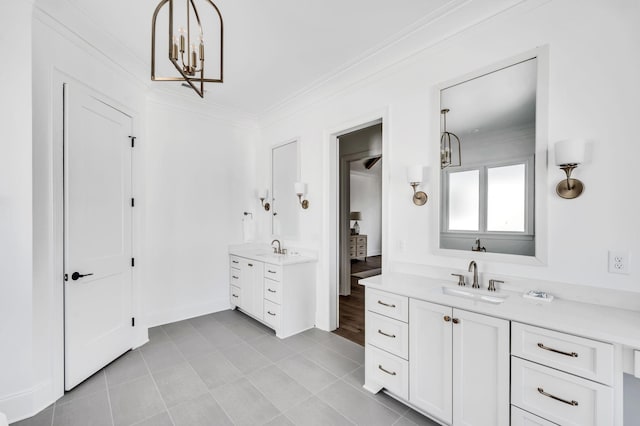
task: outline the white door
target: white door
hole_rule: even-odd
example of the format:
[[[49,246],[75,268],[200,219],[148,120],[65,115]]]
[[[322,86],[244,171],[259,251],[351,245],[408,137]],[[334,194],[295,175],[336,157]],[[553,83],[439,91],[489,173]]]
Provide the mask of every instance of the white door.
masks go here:
[[[132,220],[131,141],[132,119],[76,85],[65,85],[64,161],[65,257],[65,389],[69,390],[132,347],[133,333],[132,310]]]
[[[448,424],[452,421],[452,308],[418,300],[410,299],[409,316],[409,334],[410,384],[409,399],[411,403]]]
[[[453,308],[453,424],[457,426],[508,426],[510,406],[510,366],[509,321]]]

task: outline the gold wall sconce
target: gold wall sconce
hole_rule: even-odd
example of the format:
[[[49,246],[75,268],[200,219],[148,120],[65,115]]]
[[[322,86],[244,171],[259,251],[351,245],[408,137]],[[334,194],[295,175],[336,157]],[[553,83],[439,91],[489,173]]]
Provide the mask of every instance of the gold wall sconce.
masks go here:
[[[269,202],[265,202],[268,198],[268,189],[263,189],[258,192],[258,196],[261,202],[261,204],[265,211],[269,211],[270,210],[270,206]]]
[[[296,194],[298,197],[300,204],[303,209],[307,209],[309,207],[309,203],[308,200],[304,199],[303,198],[306,193],[306,183],[300,182],[295,182],[294,187]]]
[[[571,177],[572,171],[580,165],[584,160],[584,141],[580,139],[570,139],[556,142],[555,147],[555,162],[566,175],[566,179],[559,182],[556,187],[556,192],[561,198],[568,199],[574,199],[581,195],[584,189],[583,183],[579,180]]]
[[[210,0],[161,0],[155,9],[152,20],[151,61],[151,81],[182,81],[185,86],[192,88],[202,99],[204,96],[204,83],[223,83],[223,42],[224,36],[222,16],[217,6]],[[156,61],[156,42],[157,18],[160,12],[166,5],[168,9],[168,21],[165,28],[164,22],[159,25],[168,32],[168,49],[166,58],[173,66],[180,76],[157,76]],[[205,74],[205,46],[207,50],[208,65],[207,72],[214,70],[218,64],[218,75],[214,76]],[[207,29],[203,28],[203,22],[211,25]],[[216,65],[216,57],[210,53],[217,53],[219,57]],[[174,21],[178,21],[179,27],[174,27]],[[203,7],[199,11],[196,3]],[[174,2],[180,4],[174,8]],[[161,39],[160,46],[165,42]]]
[[[413,204],[421,206],[427,203],[428,197],[426,193],[422,191],[417,191],[417,187],[421,184],[423,180],[424,168],[422,165],[415,165],[407,168],[407,179],[409,183],[413,189]]]

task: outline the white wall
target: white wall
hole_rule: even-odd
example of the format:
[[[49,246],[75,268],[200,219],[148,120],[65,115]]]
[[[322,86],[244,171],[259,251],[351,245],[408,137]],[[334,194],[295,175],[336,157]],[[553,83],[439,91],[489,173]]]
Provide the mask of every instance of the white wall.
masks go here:
[[[32,235],[31,118],[31,4],[27,1],[14,2],[1,2],[0,7],[0,43],[4,46],[10,46],[11,53],[0,69],[0,125],[2,132],[0,139],[0,273],[0,357],[0,412],[5,412],[10,418],[30,405],[30,392],[32,384]]]
[[[367,235],[367,256],[376,256],[382,254],[382,243],[381,239],[382,233],[382,180],[380,175],[372,173],[359,173],[351,171],[350,176],[350,211],[361,211],[363,220],[359,221],[360,230],[360,234]],[[376,167],[380,167],[379,163]]]
[[[255,179],[252,144],[256,142],[258,133],[255,127],[221,121],[210,115],[188,112],[162,101],[151,99],[147,105],[147,143],[145,149],[146,174],[145,233],[142,249],[145,274],[144,285],[144,309],[151,326],[229,308],[228,281],[228,245],[242,241],[242,220],[244,210],[256,213],[253,183]]]
[[[444,256],[436,252],[438,221],[437,202],[418,207],[412,204],[405,178],[406,166],[418,163],[432,166],[422,189],[432,197],[437,195],[439,112],[437,85],[543,45],[549,45],[549,148],[559,139],[584,136],[590,141],[587,160],[574,174],[587,185],[581,198],[569,201],[555,197],[555,184],[564,176],[560,170],[550,166],[546,175],[548,204],[548,263],[540,265],[482,261],[478,264],[483,272],[639,292],[640,265],[633,265],[628,276],[607,273],[607,249],[637,251],[640,223],[637,219],[638,202],[620,182],[636,182],[634,162],[640,155],[640,146],[627,136],[634,133],[630,126],[640,114],[640,86],[636,83],[640,70],[640,59],[635,41],[640,39],[640,29],[632,17],[640,15],[640,4],[627,0],[608,2],[572,1],[528,2],[433,45],[427,28],[422,50],[415,46],[417,36],[412,39],[408,59],[393,66],[381,64],[373,76],[365,66],[375,62],[372,58],[356,72],[352,70],[309,92],[308,97],[264,118],[263,136],[265,143],[300,136],[303,180],[309,182],[314,209],[302,216],[301,231],[304,243],[320,246],[329,223],[328,198],[322,198],[329,163],[329,131],[375,111],[388,109],[389,119],[385,124],[389,152],[383,178],[389,193],[384,208],[388,223],[388,254],[391,269],[407,271],[431,267],[462,269],[470,259]],[[327,298],[331,290],[328,274],[320,274],[319,297]],[[319,326],[329,325],[330,310],[320,309],[316,318]],[[331,260],[327,251],[321,254],[318,265],[321,271],[327,271]],[[438,23],[455,25],[465,20],[455,14]],[[603,220],[614,212],[616,220]],[[404,48],[389,49],[399,53]]]

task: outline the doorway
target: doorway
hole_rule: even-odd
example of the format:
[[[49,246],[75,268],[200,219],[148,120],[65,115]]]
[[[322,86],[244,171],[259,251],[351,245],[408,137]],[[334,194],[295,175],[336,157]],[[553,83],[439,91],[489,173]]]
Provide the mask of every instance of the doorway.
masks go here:
[[[382,264],[382,124],[378,123],[371,126],[338,136],[340,165],[339,170],[339,204],[340,216],[339,248],[338,321],[335,333],[364,346],[364,289],[357,280],[380,274]]]
[[[64,214],[64,389],[70,390],[132,347],[134,336],[132,273],[134,262],[132,255],[132,211],[134,204],[132,193],[132,117],[112,106],[91,91],[75,84],[64,84],[64,91],[63,182]]]

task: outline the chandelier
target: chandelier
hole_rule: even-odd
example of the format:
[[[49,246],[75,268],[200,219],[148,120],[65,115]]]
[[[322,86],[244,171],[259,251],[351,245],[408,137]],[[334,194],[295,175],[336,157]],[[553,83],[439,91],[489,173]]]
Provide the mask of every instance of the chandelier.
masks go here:
[[[161,0],[154,12],[152,22],[151,71],[151,81],[181,81],[190,87],[202,98],[204,97],[204,83],[223,83],[223,19],[217,6],[210,0],[182,0],[186,2],[185,7],[174,7],[175,2],[180,4],[181,0]],[[168,23],[167,56],[169,61],[178,72],[179,76],[160,77],[156,75],[156,57],[157,19],[160,13],[165,14],[163,8],[168,5]],[[205,49],[217,47],[216,35],[219,37],[219,76],[207,77],[205,73]],[[205,39],[205,33],[203,29],[203,21],[215,28],[219,24],[219,35],[211,27],[209,37]],[[214,10],[208,15],[201,15],[196,6],[196,2]],[[174,19],[178,15],[179,27],[174,27]]]
[[[441,135],[440,144],[441,169],[451,166],[461,166],[461,153],[460,140],[456,134],[447,131],[446,120],[446,116],[450,109],[442,109],[441,114],[443,117],[443,131]]]

